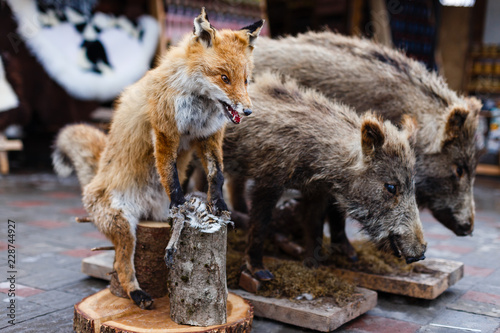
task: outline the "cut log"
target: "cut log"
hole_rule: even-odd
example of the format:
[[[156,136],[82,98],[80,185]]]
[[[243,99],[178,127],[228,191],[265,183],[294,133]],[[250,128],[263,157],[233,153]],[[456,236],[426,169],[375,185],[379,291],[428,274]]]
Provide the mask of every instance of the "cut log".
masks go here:
[[[173,230],[171,242],[167,247],[167,257],[172,256],[166,261],[173,263],[168,273],[169,291],[171,305],[170,314],[175,323],[199,326],[207,326],[225,324],[227,319],[226,306],[227,295],[226,266],[227,236],[227,224],[229,220],[229,213],[220,218],[207,213],[207,208],[204,202],[196,197],[190,197],[184,205],[172,209],[173,225]]]
[[[141,288],[155,299],[167,295],[168,291],[167,276],[168,270],[164,260],[164,252],[169,240],[170,227],[168,223],[160,222],[149,222],[144,221],[139,223],[136,230],[136,246],[134,260],[137,279]],[[111,292],[115,295],[121,297],[128,297],[117,280],[117,274],[111,274]]]
[[[179,325],[170,319],[169,308],[169,300],[167,296],[155,300],[155,307],[151,310],[143,310],[138,307],[130,300],[114,296],[107,288],[84,299],[79,303],[75,305],[74,314],[73,329],[78,333],[93,333],[97,332],[106,333],[141,333],[145,332],[166,333],[180,332],[241,333],[250,332],[253,318],[253,308],[250,303],[239,296],[229,293],[227,301],[227,324],[207,327],[198,327]]]

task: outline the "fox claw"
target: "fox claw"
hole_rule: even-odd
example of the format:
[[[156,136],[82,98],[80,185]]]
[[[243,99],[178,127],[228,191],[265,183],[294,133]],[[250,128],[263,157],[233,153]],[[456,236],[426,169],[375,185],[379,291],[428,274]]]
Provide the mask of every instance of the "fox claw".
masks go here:
[[[150,295],[145,292],[142,290],[135,290],[130,293],[130,298],[142,309],[151,309],[154,302]]]
[[[229,210],[226,204],[223,199],[215,199],[217,200],[213,200],[212,204],[210,205],[209,206],[210,213],[216,215],[216,216],[220,216],[221,215],[223,211],[229,211]]]
[[[254,277],[261,281],[269,281],[274,279],[274,275],[268,270],[266,269],[262,269],[264,270],[260,270],[253,273]]]

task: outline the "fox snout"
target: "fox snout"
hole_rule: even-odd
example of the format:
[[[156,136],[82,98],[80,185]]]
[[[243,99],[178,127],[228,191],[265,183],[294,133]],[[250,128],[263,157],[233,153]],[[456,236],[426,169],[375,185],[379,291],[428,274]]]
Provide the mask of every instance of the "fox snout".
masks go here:
[[[245,108],[243,112],[245,116],[248,116],[252,114],[252,110],[248,108]]]

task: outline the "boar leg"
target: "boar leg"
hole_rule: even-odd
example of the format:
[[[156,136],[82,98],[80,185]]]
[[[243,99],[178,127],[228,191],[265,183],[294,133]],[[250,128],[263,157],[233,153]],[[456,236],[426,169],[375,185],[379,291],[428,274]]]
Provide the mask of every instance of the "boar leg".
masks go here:
[[[304,264],[309,267],[316,266],[322,261],[328,259],[322,255],[323,235],[323,226],[326,216],[327,202],[327,196],[323,193],[317,193],[313,195],[304,194],[300,204],[301,206],[302,219],[301,223],[305,232],[307,242],[306,243],[306,252],[304,260]]]
[[[341,250],[341,254],[345,255],[348,259],[354,262],[358,260],[357,254],[355,250],[351,244],[348,239],[345,231],[345,227],[346,221],[345,212],[340,209],[337,204],[335,198],[330,198],[327,209],[327,217],[329,222],[331,237],[331,244]]]
[[[275,277],[263,266],[263,249],[264,241],[268,238],[269,230],[269,226],[272,216],[272,212],[283,192],[283,188],[278,187],[274,187],[268,182],[255,180],[255,185],[252,191],[251,196],[252,203],[250,211],[250,228],[248,246],[246,252],[246,263],[247,269],[251,272],[253,276],[262,281],[272,280]]]
[[[248,208],[246,203],[245,192],[246,178],[241,176],[229,177],[227,179],[227,189],[229,194],[230,200],[233,210],[246,214],[248,213]]]

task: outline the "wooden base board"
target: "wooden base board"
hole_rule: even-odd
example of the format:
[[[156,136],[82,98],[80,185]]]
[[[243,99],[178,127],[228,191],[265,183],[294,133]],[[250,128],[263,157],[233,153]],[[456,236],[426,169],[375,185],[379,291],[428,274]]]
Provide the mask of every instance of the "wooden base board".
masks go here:
[[[335,270],[339,277],[344,278],[361,287],[384,292],[425,299],[435,299],[451,286],[458,282],[464,276],[464,264],[456,261],[440,259],[427,259],[418,263],[428,269],[433,273],[410,273],[406,276],[377,275],[340,269]]]
[[[299,301],[284,299],[269,298],[255,295],[242,290],[229,290],[233,293],[238,295],[251,302],[254,307],[255,314],[262,317],[298,326],[325,332],[331,331],[370,310],[376,306],[377,300],[377,296],[376,292],[361,288],[357,288],[355,293],[357,297],[356,300],[341,308],[335,305],[333,301],[327,298],[323,298],[310,301],[303,300]],[[98,278],[109,280],[110,278],[108,274],[112,269],[114,252],[111,251],[83,259],[82,270],[85,274]]]
[[[164,333],[183,332],[228,333],[239,332],[243,333],[250,332],[253,319],[253,310],[252,305],[241,297],[229,292],[227,303],[227,312],[228,316],[226,324],[204,327],[199,327],[177,324],[171,320],[169,311],[170,307],[168,296],[156,299],[152,310],[143,310],[136,306],[131,300],[114,296],[107,288],[84,299],[79,303],[75,305],[73,328],[77,333],[138,333],[147,332]]]
[[[234,293],[251,302],[254,307],[254,314],[258,316],[301,327],[315,330],[323,332],[329,332],[358,317],[368,311],[376,307],[377,301],[377,293],[367,289],[357,287],[353,296],[358,298],[342,307],[338,307],[330,298],[321,298],[309,301],[305,300],[296,301],[298,300],[280,299],[258,296],[243,290],[230,290]]]
[[[336,270],[337,275],[348,280],[361,287],[379,291],[425,299],[434,299],[441,295],[445,290],[459,281],[464,276],[464,267],[463,263],[450,260],[438,259],[427,259],[419,263],[435,273],[431,274],[421,273],[412,273],[406,276],[387,276],[371,274],[340,269]],[[82,272],[93,277],[109,280],[110,278],[107,274],[112,271],[112,265],[114,253],[112,251],[83,259],[82,264]]]
[[[108,251],[96,255],[85,258],[82,261],[82,267],[81,269],[84,274],[97,278],[109,281],[111,280],[111,275],[109,274],[113,271],[114,251]]]
[[[483,164],[479,164],[476,169],[476,173],[479,175],[494,176],[500,176],[500,166],[496,165]]]

